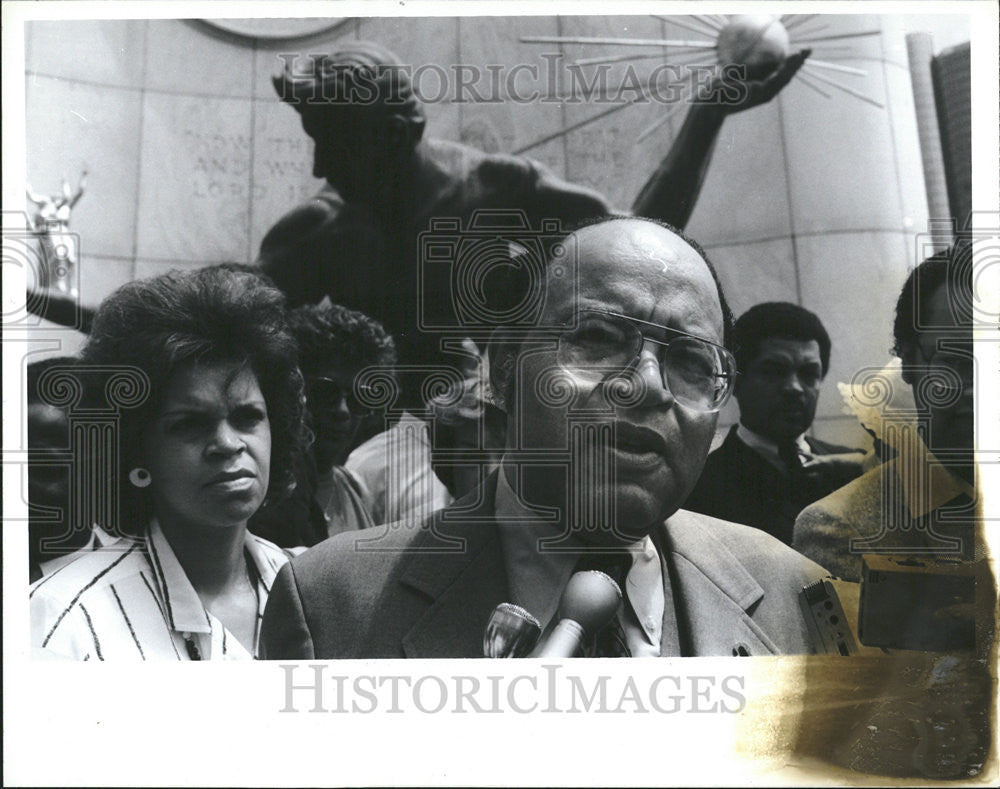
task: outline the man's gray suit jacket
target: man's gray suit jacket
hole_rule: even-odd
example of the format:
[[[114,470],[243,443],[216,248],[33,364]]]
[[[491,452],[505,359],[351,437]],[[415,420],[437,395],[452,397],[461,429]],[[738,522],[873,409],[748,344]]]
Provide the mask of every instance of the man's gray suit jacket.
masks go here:
[[[270,592],[263,623],[262,654],[263,659],[416,658],[483,657],[483,630],[496,604],[511,600],[499,532],[494,516],[496,474],[476,491],[420,524],[389,524],[364,531],[338,534],[300,555],[281,569]],[[798,600],[801,588],[829,574],[821,567],[762,531],[681,510],[675,513],[652,535],[660,553],[665,577],[669,577],[684,656],[802,654],[814,651]]]

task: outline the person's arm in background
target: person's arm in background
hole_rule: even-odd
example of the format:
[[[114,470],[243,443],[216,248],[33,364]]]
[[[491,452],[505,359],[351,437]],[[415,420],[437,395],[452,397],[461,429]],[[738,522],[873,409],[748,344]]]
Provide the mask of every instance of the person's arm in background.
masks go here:
[[[717,137],[727,116],[769,102],[790,81],[812,51],[807,49],[790,56],[765,79],[749,81],[736,86],[731,82],[715,80],[706,96],[693,104],[670,150],[655,172],[641,189],[632,206],[633,214],[660,220],[682,230],[691,216],[709,166]],[[739,95],[742,99],[735,103],[725,100],[728,95]]]
[[[336,220],[337,210],[326,201],[319,199],[315,199],[293,209],[272,226],[263,239],[256,264],[289,298],[289,307],[318,302],[327,290],[317,286],[317,281],[322,280],[322,272],[307,269],[322,268],[316,258],[321,258],[325,239]]]
[[[89,334],[96,310],[92,308],[81,305],[78,299],[54,290],[42,290],[29,287],[26,294],[26,308],[28,312],[44,319],[65,327],[76,329],[84,334]]]
[[[858,524],[845,518],[841,512],[831,510],[838,502],[831,496],[809,506],[799,513],[794,524],[792,547],[801,554],[827,568],[833,576],[848,581],[857,582],[861,580],[862,559],[860,554],[851,551],[851,540],[872,536],[871,532],[864,534],[856,528]]]
[[[389,274],[380,264],[386,257],[383,234],[372,223],[367,211],[345,204],[336,192],[327,188],[305,203],[294,208],[277,221],[264,236],[255,264],[287,297],[289,308],[321,302],[326,295],[334,302],[386,320],[385,282]]]

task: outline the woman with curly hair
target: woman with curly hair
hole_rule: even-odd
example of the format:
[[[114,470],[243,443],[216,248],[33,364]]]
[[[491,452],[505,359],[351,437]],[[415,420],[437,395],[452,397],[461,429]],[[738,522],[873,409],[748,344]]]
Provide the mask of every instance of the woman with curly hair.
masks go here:
[[[375,424],[379,416],[357,396],[366,388],[359,377],[363,371],[376,369],[391,375],[395,362],[394,342],[382,326],[367,315],[324,300],[319,305],[306,305],[290,311],[288,317],[289,327],[298,344],[300,369],[304,378],[306,394],[306,421],[314,439],[297,470],[295,493],[276,506],[262,509],[249,523],[250,530],[282,546],[311,546],[338,532],[367,528],[373,525],[369,503],[363,498],[367,492],[362,481],[342,465],[357,443],[366,419]]]
[[[104,527],[121,538],[109,546],[84,553],[31,588],[32,645],[43,653],[73,659],[172,659],[187,660],[248,659],[256,655],[260,623],[271,582],[289,554],[247,531],[247,521],[266,501],[280,498],[291,485],[293,464],[302,443],[303,383],[297,367],[296,344],[286,325],[283,296],[258,275],[222,266],[171,274],[125,284],[101,305],[81,357],[82,368],[132,375],[149,396],[119,413],[117,476],[120,490],[118,516]]]

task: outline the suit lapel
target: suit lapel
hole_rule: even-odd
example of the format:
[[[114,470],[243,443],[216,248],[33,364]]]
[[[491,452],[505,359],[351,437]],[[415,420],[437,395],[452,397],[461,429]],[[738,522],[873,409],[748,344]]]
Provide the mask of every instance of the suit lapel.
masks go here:
[[[448,517],[450,509],[436,514],[401,573],[399,582],[426,597],[430,604],[402,639],[403,653],[410,658],[482,657],[482,633],[495,606],[509,598],[507,575],[494,512],[496,475],[483,484],[481,501],[471,507],[468,498],[455,504],[466,512]],[[667,520],[657,540],[674,605],[664,615],[664,633],[675,625],[670,614],[675,610],[683,655],[762,655],[778,653],[771,639],[753,620],[749,614],[765,595],[761,586],[724,543],[705,529],[700,516],[681,510]],[[464,548],[456,550],[451,541],[464,540]],[[672,651],[664,638],[663,651]]]
[[[722,541],[715,537],[698,522],[699,516],[681,510],[665,522],[664,554],[670,566],[666,569],[669,574],[683,653],[692,656],[715,655],[733,656],[775,654],[777,647],[752,619],[749,613],[765,595],[762,587]]]
[[[483,657],[483,630],[495,606],[508,598],[508,586],[498,529],[494,518],[495,474],[481,488],[481,500],[470,509],[470,499],[464,499],[433,517],[430,528],[416,546],[417,550],[407,563],[400,576],[400,583],[425,595],[431,601],[429,607],[402,639],[403,653],[411,658]],[[459,549],[452,544],[453,539],[463,541]],[[459,508],[467,510],[459,514],[452,511]]]

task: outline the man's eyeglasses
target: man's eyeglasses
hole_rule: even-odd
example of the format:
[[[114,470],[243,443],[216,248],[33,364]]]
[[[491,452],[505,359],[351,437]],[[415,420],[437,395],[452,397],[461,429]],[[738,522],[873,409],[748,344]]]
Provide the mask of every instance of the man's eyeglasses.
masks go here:
[[[346,404],[348,411],[355,417],[364,417],[372,414],[372,408],[359,400],[357,394],[356,387],[345,389],[337,381],[324,377],[311,377],[306,380],[307,396],[311,410],[330,408],[334,409],[338,408],[343,400]],[[362,386],[362,391],[366,388]]]
[[[619,376],[635,366],[646,339],[663,347],[659,362],[662,383],[677,401],[691,409],[703,412],[716,412],[725,405],[733,389],[736,371],[735,358],[722,346],[684,332],[613,312],[586,310],[579,313],[575,324],[564,329],[560,335],[557,360],[562,367],[577,377],[599,383]],[[658,332],[666,332],[670,339],[661,341],[644,335],[642,327],[655,328]]]

